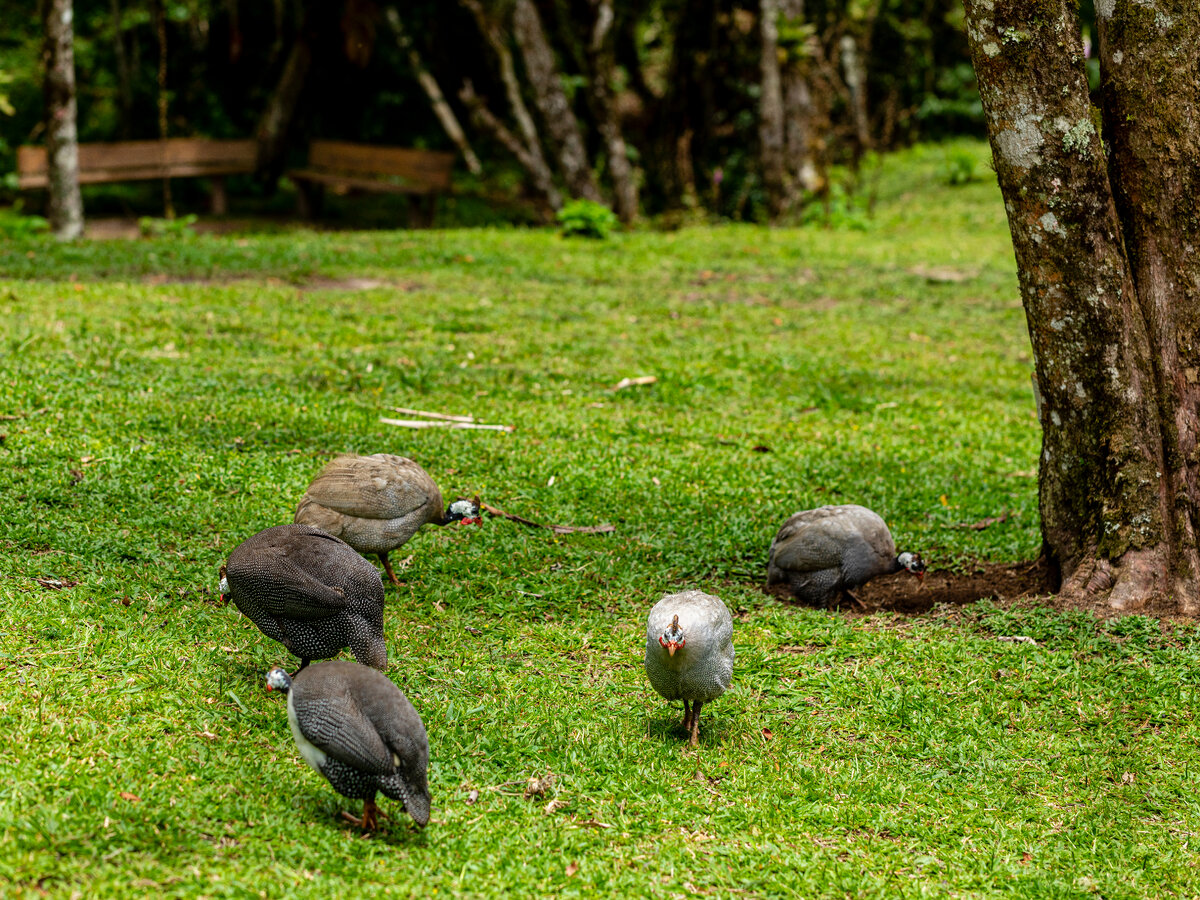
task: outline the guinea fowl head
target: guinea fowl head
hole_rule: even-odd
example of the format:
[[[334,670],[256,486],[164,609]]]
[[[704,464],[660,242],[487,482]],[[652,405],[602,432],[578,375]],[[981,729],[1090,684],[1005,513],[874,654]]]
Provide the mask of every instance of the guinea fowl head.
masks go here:
[[[292,684],[292,680],[288,673],[281,667],[274,667],[266,674],[266,686],[268,691],[278,690],[285,694],[290,690]]]
[[[926,569],[925,564],[919,553],[903,552],[897,556],[897,562],[910,573],[917,575],[918,579],[923,581]]]
[[[658,639],[659,644],[668,651],[669,656],[673,656],[678,649],[684,646],[686,642],[682,628],[679,626],[678,615],[675,615],[671,624]]]
[[[226,566],[222,565],[219,570],[219,591],[221,600],[223,603],[229,590]]]
[[[442,524],[447,524],[460,520],[465,525],[469,524],[482,525],[482,519],[480,511],[480,502],[478,497],[469,500],[462,498],[457,499],[447,507]]]

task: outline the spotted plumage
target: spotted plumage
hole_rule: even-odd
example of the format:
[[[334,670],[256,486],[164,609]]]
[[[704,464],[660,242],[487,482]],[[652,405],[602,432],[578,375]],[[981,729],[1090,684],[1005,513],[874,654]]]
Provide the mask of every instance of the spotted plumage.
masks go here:
[[[832,606],[844,595],[857,602],[851,592],[872,578],[905,570],[922,577],[926,566],[918,553],[897,553],[893,538],[883,519],[871,510],[857,505],[822,506],[795,513],[781,527],[770,547],[768,567],[768,586],[781,585],[797,599],[824,608]]]
[[[684,700],[684,727],[693,746],[698,742],[700,707],[720,696],[730,686],[735,653],[732,643],[732,619],[726,606],[718,597],[695,590],[664,596],[650,611],[647,621],[647,639],[644,663],[647,676],[655,690],[668,701]]]
[[[391,582],[400,584],[389,561],[389,553],[403,545],[425,524],[444,525],[457,521],[479,524],[481,520],[478,501],[457,500],[443,511],[441,492],[430,476],[415,461],[388,453],[363,456],[350,454],[338,457],[327,464],[308,487],[296,510],[294,521],[315,526],[342,539],[360,553],[378,555]]]
[[[386,667],[387,655],[383,635],[383,585],[377,570],[341,540],[311,526],[293,524],[273,527],[255,534],[234,549],[220,574],[229,598],[265,635],[277,641],[302,660],[301,669],[312,659],[328,659],[349,646],[358,661],[382,670]]]
[[[308,765],[325,777],[340,795],[365,801],[361,823],[365,829],[375,828],[378,811],[374,801],[377,792],[403,803],[406,811],[421,827],[429,822],[431,800],[427,783],[428,740],[421,718],[403,693],[383,674],[355,663],[337,661],[313,665],[291,678],[281,668],[272,669],[267,676],[267,687],[288,693],[288,720],[295,742]]]

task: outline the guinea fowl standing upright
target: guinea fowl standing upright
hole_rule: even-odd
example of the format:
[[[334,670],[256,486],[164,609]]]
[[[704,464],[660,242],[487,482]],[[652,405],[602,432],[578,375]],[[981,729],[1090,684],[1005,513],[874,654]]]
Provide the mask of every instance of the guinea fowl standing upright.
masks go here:
[[[857,505],[822,506],[795,513],[782,526],[770,547],[768,570],[768,585],[784,585],[796,599],[824,608],[829,608],[841,594],[862,606],[861,602],[850,592],[875,577],[906,570],[923,579],[925,565],[919,554],[908,552],[897,554],[893,538],[883,519],[871,510]]]
[[[695,590],[664,596],[650,611],[647,622],[647,640],[644,664],[648,678],[657,692],[669,701],[683,699],[685,713],[683,725],[693,747],[698,743],[700,707],[719,696],[730,686],[735,653],[732,643],[732,618],[724,603],[718,597]]]
[[[333,788],[343,796],[364,801],[361,821],[343,811],[344,816],[367,830],[377,827],[378,809],[374,801],[377,791],[402,802],[410,816],[423,828],[429,821],[431,800],[427,782],[428,740],[421,718],[406,697],[388,678],[375,670],[346,661],[316,664],[291,678],[282,668],[274,668],[267,673],[267,688],[287,692],[288,719],[293,736],[304,760],[327,779]]]
[[[236,547],[220,571],[221,591],[267,636],[281,643],[301,660],[301,670],[313,659],[327,659],[349,646],[358,661],[381,670],[386,667],[387,655],[383,634],[384,589],[378,571],[343,541],[309,525],[291,524],[264,529]]]
[[[315,526],[342,539],[360,553],[378,555],[391,582],[399,584],[388,557],[389,552],[403,546],[424,524],[446,525],[456,521],[482,524],[477,500],[456,500],[443,511],[441,491],[427,473],[413,460],[390,454],[363,456],[350,454],[338,457],[327,464],[308,487],[296,510],[294,521]]]

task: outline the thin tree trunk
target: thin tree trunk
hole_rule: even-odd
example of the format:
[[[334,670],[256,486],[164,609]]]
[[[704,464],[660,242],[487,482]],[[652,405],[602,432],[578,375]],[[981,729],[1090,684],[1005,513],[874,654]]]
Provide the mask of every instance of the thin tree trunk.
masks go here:
[[[46,117],[48,181],[48,219],[55,236],[61,240],[74,240],[83,234],[83,213],[79,177],[73,37],[73,10],[71,0],[44,0],[42,9],[44,37],[43,58],[45,74],[43,87]]]
[[[1195,539],[1196,385],[1200,362],[1196,268],[1186,236],[1199,234],[1195,204],[1200,127],[1194,116],[1200,12],[1189,0],[1162,0],[1153,11],[1124,0],[1098,4],[1106,58],[1105,142],[1112,150],[1111,171],[1092,118],[1075,4],[1070,0],[966,0],[968,32],[989,129],[996,171],[1005,198],[1034,353],[1043,439],[1039,481],[1042,531],[1048,557],[1061,569],[1063,599],[1131,610],[1150,600],[1169,601],[1178,612],[1200,612]]]
[[[159,54],[157,73],[157,103],[159,139],[165,142],[168,136],[167,44],[165,0],[157,0],[154,5],[155,26]],[[170,178],[164,174],[162,182],[164,217],[168,219],[175,219]]]
[[[306,23],[302,23],[281,75],[256,128],[258,173],[273,182],[284,168],[287,145],[286,141],[313,59],[312,39]]]
[[[419,53],[406,32],[396,7],[387,7],[386,17],[399,45],[406,51],[411,65],[443,129],[459,149],[468,168],[475,175],[482,175],[482,166],[470,145],[454,111],[446,100],[434,76],[427,70]]]
[[[562,197],[554,183],[553,175],[537,144],[532,148],[526,146],[501,122],[497,119],[487,106],[485,101],[476,94],[469,79],[460,90],[460,98],[470,111],[473,120],[477,126],[490,133],[512,154],[531,176],[535,188],[550,209],[556,211],[563,206]]]
[[[785,211],[784,124],[783,93],[779,57],[778,38],[779,0],[760,0],[760,13],[759,17],[761,48],[760,70],[759,129],[761,163],[769,215],[772,221],[777,220]]]
[[[614,55],[610,37],[614,16],[611,0],[591,0],[596,17],[588,47],[589,66],[591,71],[589,87],[595,116],[605,145],[614,190],[616,213],[622,222],[629,223],[636,219],[638,212],[638,195],[633,171],[617,114],[613,95]]]
[[[569,191],[574,196],[600,202],[601,197],[593,176],[578,124],[562,85],[559,70],[536,8],[531,0],[516,0],[513,12],[513,35],[519,48],[539,112],[557,151],[559,163]]]
[[[128,140],[132,133],[132,78],[128,53],[126,47],[122,12],[119,0],[111,0],[110,9],[113,22],[114,38],[114,47],[117,75],[117,92],[119,116],[119,133],[122,138]]]
[[[786,186],[785,203],[789,209],[797,205],[802,190],[814,191],[821,186],[822,179],[818,173],[813,150],[813,132],[817,117],[809,75],[808,58],[792,54],[782,69],[782,101],[784,120],[784,169],[786,173]],[[794,27],[799,26],[804,20],[804,0],[775,0],[779,5],[779,10],[784,20]]]
[[[862,59],[857,42],[852,35],[844,35],[839,42],[839,50],[843,73],[843,77],[849,93],[852,120],[857,148],[856,156],[861,156],[871,148],[871,141],[867,108],[867,81],[865,65]]]

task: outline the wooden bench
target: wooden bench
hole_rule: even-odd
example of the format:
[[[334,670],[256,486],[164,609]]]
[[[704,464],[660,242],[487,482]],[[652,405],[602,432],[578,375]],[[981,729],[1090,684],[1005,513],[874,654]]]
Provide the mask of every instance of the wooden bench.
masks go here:
[[[286,173],[297,184],[300,213],[309,218],[319,213],[325,188],[340,194],[359,192],[384,192],[410,195],[410,212],[425,225],[431,224],[436,195],[449,191],[455,154],[407,148],[319,140],[311,142],[308,167]]]
[[[174,138],[163,140],[78,144],[79,178],[80,184],[115,183],[130,181],[188,177],[210,178],[212,213],[223,214],[227,212],[228,202],[224,181],[226,175],[252,173],[256,165],[256,143],[252,140],[214,140],[199,138]],[[17,169],[19,190],[45,188],[48,184],[46,147],[25,145],[18,148]]]

